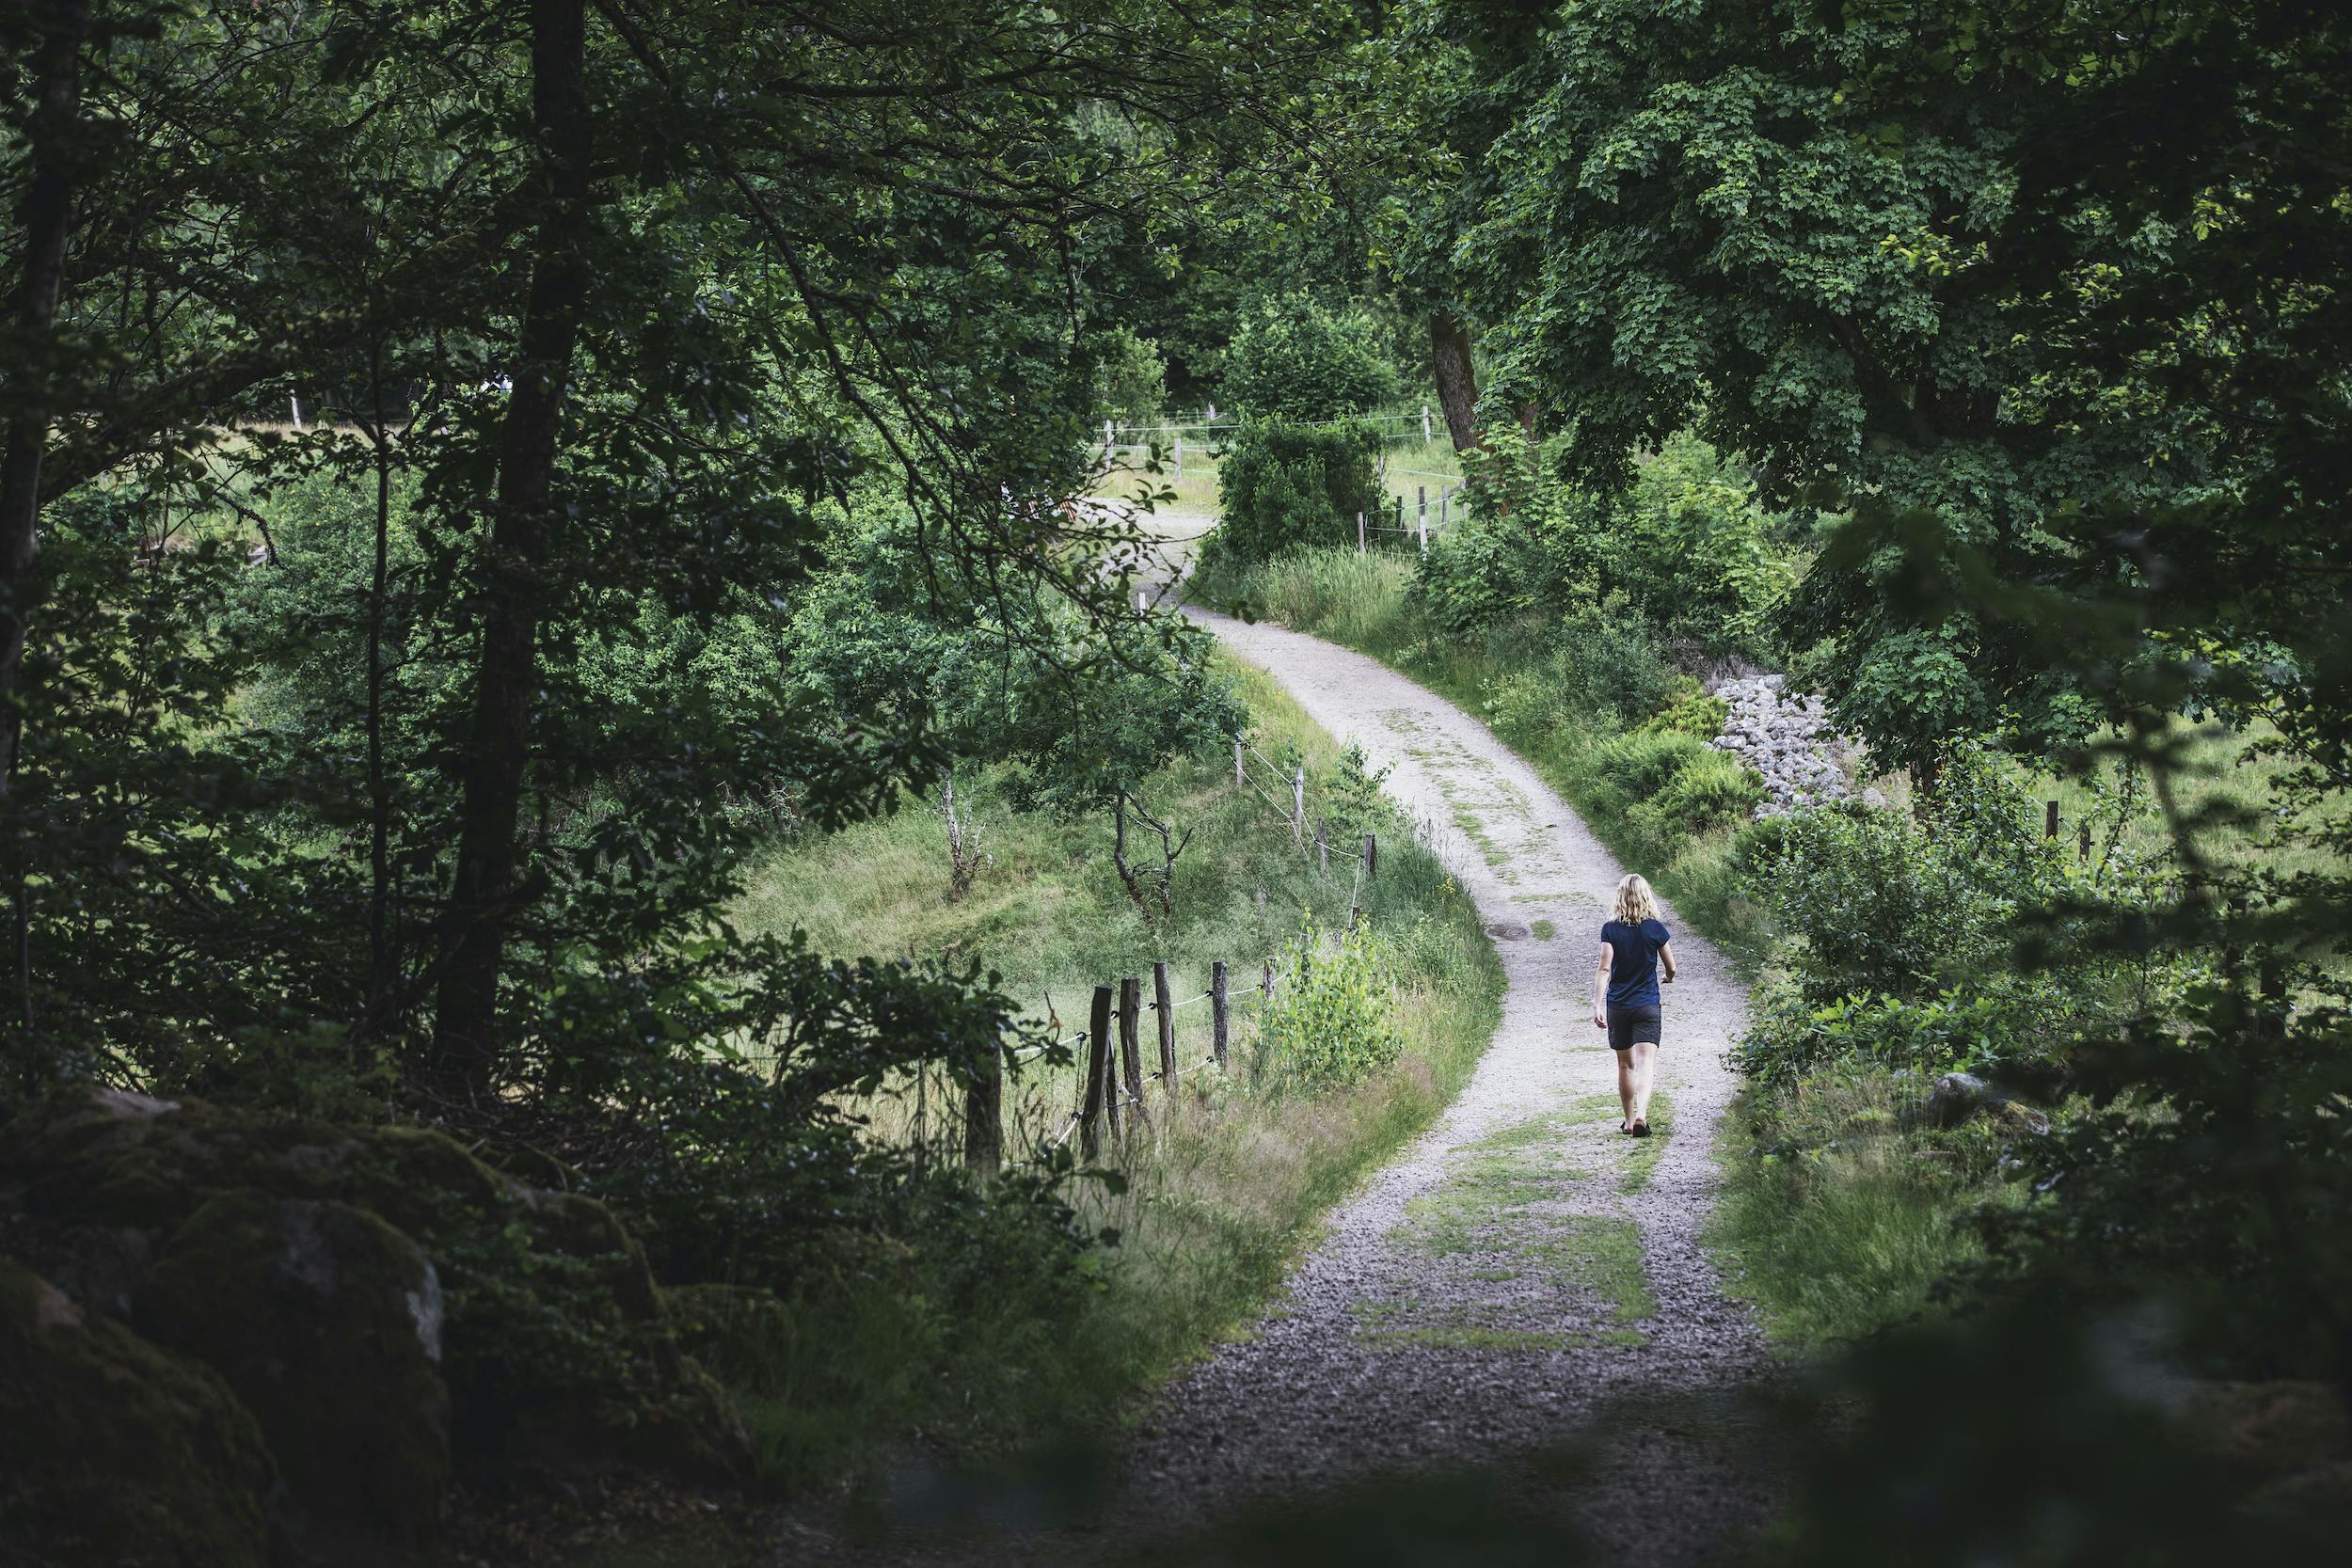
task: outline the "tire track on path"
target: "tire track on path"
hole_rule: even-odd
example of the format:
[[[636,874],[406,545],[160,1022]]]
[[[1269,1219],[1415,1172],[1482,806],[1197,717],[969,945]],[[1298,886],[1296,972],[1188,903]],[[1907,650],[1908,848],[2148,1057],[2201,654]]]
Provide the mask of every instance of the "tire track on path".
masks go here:
[[[1672,1104],[1672,1136],[1642,1143],[1617,1135],[1613,1061],[1588,1014],[1598,927],[1621,867],[1563,800],[1479,721],[1375,660],[1299,633],[1191,610],[1237,657],[1269,671],[1321,726],[1393,769],[1387,787],[1408,810],[1454,828],[1439,847],[1497,940],[1509,983],[1501,1025],[1472,1079],[1438,1125],[1331,1216],[1327,1231],[1255,1332],[1218,1350],[1170,1386],[1134,1449],[1125,1494],[1154,1528],[1184,1529],[1254,1500],[1397,1472],[1510,1461],[1609,1418],[1607,1454],[1573,1489],[1568,1511],[1615,1562],[1703,1561],[1766,1515],[1772,1489],[1761,1466],[1708,1434],[1770,1364],[1750,1312],[1725,1297],[1699,1242],[1716,1185],[1708,1149],[1733,1084],[1717,1058],[1745,1018],[1745,993],[1719,954],[1667,910],[1683,977],[1669,990],[1658,1084]]]

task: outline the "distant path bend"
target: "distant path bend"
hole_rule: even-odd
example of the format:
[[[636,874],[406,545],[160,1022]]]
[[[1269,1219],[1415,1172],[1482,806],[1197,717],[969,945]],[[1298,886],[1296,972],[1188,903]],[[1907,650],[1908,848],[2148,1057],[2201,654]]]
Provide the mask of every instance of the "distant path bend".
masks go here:
[[[1620,865],[1533,769],[1462,710],[1368,657],[1286,629],[1191,610],[1236,656],[1271,673],[1319,725],[1390,768],[1389,792],[1432,824],[1431,837],[1494,936],[1509,980],[1501,1026],[1471,1081],[1437,1126],[1332,1215],[1327,1231],[1253,1336],[1225,1346],[1169,1386],[1133,1459],[1130,1497],[1149,1497],[1170,1528],[1210,1520],[1249,1497],[1461,1462],[1502,1462],[1626,1407],[1652,1414],[1614,1427],[1608,1461],[1581,1491],[1573,1512],[1614,1562],[1704,1561],[1769,1508],[1769,1485],[1702,1432],[1727,1394],[1765,1373],[1769,1361],[1749,1310],[1725,1297],[1699,1241],[1717,1185],[1708,1150],[1733,1083],[1718,1057],[1745,1018],[1745,993],[1716,950],[1666,910],[1682,977],[1666,990],[1659,1085],[1672,1101],[1672,1137],[1641,1145],[1615,1133],[1613,1062],[1589,1014],[1598,928]],[[1657,1148],[1645,1185],[1636,1168]]]

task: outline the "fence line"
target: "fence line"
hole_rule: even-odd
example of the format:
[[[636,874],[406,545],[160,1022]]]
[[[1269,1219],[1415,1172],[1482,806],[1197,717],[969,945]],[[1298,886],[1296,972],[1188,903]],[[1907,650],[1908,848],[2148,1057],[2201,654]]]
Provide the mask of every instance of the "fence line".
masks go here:
[[[1150,1104],[1139,1092],[1144,1085],[1161,1083],[1171,1105],[1181,1081],[1211,1066],[1229,1072],[1230,1028],[1234,1007],[1230,996],[1228,962],[1213,961],[1211,989],[1176,1002],[1168,991],[1169,966],[1164,959],[1152,964],[1153,999],[1140,1002],[1141,978],[1131,975],[1094,988],[1090,1027],[1008,1056],[1017,1062],[1061,1045],[1086,1041],[1083,1100],[1044,1150],[1060,1149],[1076,1131],[1088,1159],[1099,1157],[1104,1129],[1120,1143],[1153,1125]],[[990,1175],[999,1168],[1003,1140],[1001,1086],[993,1069],[966,1093],[966,1164]],[[1212,1003],[1212,1053],[1187,1065],[1178,1065],[1173,1014],[1205,1001]],[[1367,877],[1377,874],[1376,834],[1365,833],[1356,863],[1349,898],[1348,929],[1360,921],[1362,890]],[[1139,1014],[1148,1008],[1157,1019],[1159,1067],[1148,1073],[1141,1069]],[[1276,957],[1266,958],[1259,1010],[1272,998],[1280,972]],[[1317,847],[1327,852],[1327,839],[1318,832]]]

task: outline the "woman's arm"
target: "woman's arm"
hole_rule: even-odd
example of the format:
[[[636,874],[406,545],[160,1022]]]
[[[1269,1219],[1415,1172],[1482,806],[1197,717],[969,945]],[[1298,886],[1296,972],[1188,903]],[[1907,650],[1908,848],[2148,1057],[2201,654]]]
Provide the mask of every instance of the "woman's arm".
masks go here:
[[[1603,942],[1600,946],[1593,1000],[1593,1022],[1597,1028],[1607,1028],[1607,1023],[1604,1006],[1604,1001],[1614,951],[1608,942]]]
[[[1670,943],[1661,943],[1658,949],[1658,957],[1662,967],[1664,982],[1671,983],[1675,980],[1677,971]]]

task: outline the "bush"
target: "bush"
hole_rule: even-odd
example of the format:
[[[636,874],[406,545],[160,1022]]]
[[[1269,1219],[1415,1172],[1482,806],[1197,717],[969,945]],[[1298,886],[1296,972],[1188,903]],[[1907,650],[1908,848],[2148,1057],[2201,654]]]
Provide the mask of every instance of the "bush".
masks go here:
[[[1671,638],[1692,640],[1712,648],[1760,651],[1769,644],[1769,619],[1798,579],[1800,556],[1783,542],[1797,526],[1764,511],[1746,474],[1693,435],[1672,436],[1657,455],[1641,467],[1612,527],[1598,537],[1607,581]]]
[[[1643,722],[1640,728],[1652,733],[1675,731],[1709,741],[1721,733],[1728,713],[1728,703],[1708,694],[1695,678],[1683,675],[1675,677],[1666,705]]]
[[[1649,733],[1636,732],[1619,736],[1599,749],[1593,763],[1600,777],[1636,800],[1647,800],[1660,795],[1679,773],[1711,754],[1704,742],[1689,735],[1672,731]]]
[[[1768,999],[1751,1026],[1736,1040],[1724,1059],[1757,1087],[1770,1091],[1788,1087],[1804,1075],[1825,1068],[1861,1064],[1887,1069],[1906,1069],[1923,1078],[1961,1070],[1997,1074],[2048,1054],[2064,1032],[2072,1013],[2062,987],[2005,977],[1975,995],[1952,989],[1915,1002],[1883,996],[1846,996],[1816,1007],[1785,991]]]
[[[1316,427],[1276,420],[1244,427],[1219,472],[1225,517],[1216,535],[1220,552],[1245,562],[1263,561],[1291,547],[1355,545],[1357,514],[1376,512],[1380,501],[1374,461],[1378,438],[1368,426]]]
[[[1097,417],[1126,425],[1142,425],[1156,422],[1167,401],[1166,364],[1155,343],[1122,325],[1099,334],[1091,341],[1094,358],[1093,389]]]
[[[1882,994],[1906,1000],[1936,990],[1940,976],[1975,973],[1988,958],[1987,901],[1969,867],[1944,854],[1919,824],[1901,813],[1840,804],[1788,816],[1761,891],[1780,928],[1804,942],[1799,960],[1804,993],[1811,1005],[1821,1006],[1850,994]]]
[[[1397,377],[1381,344],[1378,330],[1367,313],[1354,305],[1334,309],[1303,293],[1263,299],[1241,321],[1226,356],[1225,395],[1233,407],[1252,417],[1297,420],[1326,420],[1364,413],[1395,395]]]
[[[1646,801],[1635,806],[1629,815],[1635,825],[1661,841],[1706,832],[1744,819],[1765,797],[1766,786],[1760,774],[1730,753],[1709,748],[1691,758]],[[1682,732],[1659,732],[1682,737]]]
[[[1676,667],[1662,641],[1645,620],[1619,601],[1605,605],[1587,605],[1568,613],[1561,623],[1557,641],[1565,704],[1586,712],[1636,724],[1668,705],[1683,675]]]
[[[1261,1017],[1259,1073],[1280,1085],[1314,1088],[1355,1085],[1396,1062],[1404,1044],[1393,1017],[1395,954],[1369,927],[1357,927],[1327,948],[1311,913],[1280,956],[1277,993]]]
[[[1488,433],[1486,450],[1463,453],[1466,476],[1462,519],[1435,538],[1422,561],[1412,594],[1433,623],[1458,639],[1526,612],[1597,599],[1597,539],[1609,524],[1608,507],[1594,496],[1563,486],[1545,474],[1540,453],[1527,446],[1515,429],[1503,427]]]

